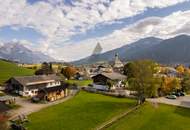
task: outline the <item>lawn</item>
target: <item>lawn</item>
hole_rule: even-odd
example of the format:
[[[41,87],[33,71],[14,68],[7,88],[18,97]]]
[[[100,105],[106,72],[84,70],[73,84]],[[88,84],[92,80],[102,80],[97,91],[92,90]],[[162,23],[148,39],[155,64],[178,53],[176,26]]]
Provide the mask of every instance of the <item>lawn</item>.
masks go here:
[[[33,75],[34,73],[34,71],[32,70],[20,67],[19,67],[15,64],[13,63],[0,60],[0,85],[2,84],[11,77],[14,76],[18,76]]]
[[[116,123],[111,126],[112,127],[106,128],[109,130],[190,130],[190,109],[172,106],[161,104],[157,106],[159,107],[155,107],[149,103],[147,103],[138,110],[130,114]]]
[[[68,80],[65,82],[69,83],[73,84],[73,83],[78,85],[79,86],[88,86],[88,85],[93,83],[93,81],[91,80]]]
[[[96,127],[105,121],[120,113],[125,111],[136,104],[135,100],[120,98],[115,98],[113,97],[96,94],[89,93],[82,91],[78,94],[78,95],[66,102],[53,106],[44,109],[36,113],[31,114],[29,117],[30,122],[25,126],[30,130],[89,130]]]

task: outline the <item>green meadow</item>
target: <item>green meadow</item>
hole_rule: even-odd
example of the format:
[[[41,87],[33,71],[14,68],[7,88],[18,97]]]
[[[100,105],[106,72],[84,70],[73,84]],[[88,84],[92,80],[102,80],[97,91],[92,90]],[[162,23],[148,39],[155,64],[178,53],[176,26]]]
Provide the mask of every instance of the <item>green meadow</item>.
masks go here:
[[[88,92],[81,91],[78,95],[68,101],[65,102],[57,105],[46,108],[38,112],[34,113],[29,116],[30,121],[26,126],[28,130],[89,130],[95,128],[99,125],[117,115],[127,110],[135,105],[136,101],[134,100],[123,98],[116,98],[108,96],[106,96],[98,94],[86,93]]]
[[[66,80],[65,82],[72,84],[75,84],[79,86],[88,86],[88,85],[93,83],[93,81],[91,80]]]
[[[5,62],[7,61],[0,60],[0,85],[2,84],[11,77],[16,76],[23,76],[32,75],[34,74],[34,70],[24,68],[20,67],[19,68],[16,64],[9,62]]]
[[[108,128],[106,129],[109,130],[190,130],[190,109],[186,108],[179,107],[161,104],[159,104],[156,106],[155,106],[150,103],[146,103],[139,109],[131,113],[124,118],[123,118]]]

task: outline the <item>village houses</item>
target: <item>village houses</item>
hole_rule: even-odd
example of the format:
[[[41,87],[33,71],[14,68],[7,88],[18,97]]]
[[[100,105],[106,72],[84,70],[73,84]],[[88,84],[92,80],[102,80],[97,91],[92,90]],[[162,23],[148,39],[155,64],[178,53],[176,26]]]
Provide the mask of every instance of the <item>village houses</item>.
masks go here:
[[[49,101],[51,101],[67,96],[67,87],[66,85],[61,83],[61,78],[55,75],[42,75],[36,76],[36,75],[34,76],[23,76],[13,77],[9,79],[6,83],[6,90],[12,93],[15,93],[22,96],[27,96],[31,97],[38,96]]]
[[[125,87],[125,84],[123,84],[123,81],[125,81],[127,77],[126,76],[116,72],[112,72],[110,73],[101,73],[96,75],[92,77],[93,81],[93,87],[98,90],[107,91],[110,89],[114,89],[121,88]],[[112,82],[112,85],[111,83],[109,87],[108,83],[110,82]]]

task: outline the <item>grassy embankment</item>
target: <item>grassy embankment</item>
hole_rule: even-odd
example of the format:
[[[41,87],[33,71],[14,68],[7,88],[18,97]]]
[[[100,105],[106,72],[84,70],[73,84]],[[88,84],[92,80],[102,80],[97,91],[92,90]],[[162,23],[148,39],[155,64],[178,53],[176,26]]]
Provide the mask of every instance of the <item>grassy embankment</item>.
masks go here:
[[[1,85],[7,80],[11,77],[16,76],[21,76],[32,75],[34,74],[34,70],[24,68],[20,67],[19,67],[15,64],[13,63],[0,60],[0,85]]]

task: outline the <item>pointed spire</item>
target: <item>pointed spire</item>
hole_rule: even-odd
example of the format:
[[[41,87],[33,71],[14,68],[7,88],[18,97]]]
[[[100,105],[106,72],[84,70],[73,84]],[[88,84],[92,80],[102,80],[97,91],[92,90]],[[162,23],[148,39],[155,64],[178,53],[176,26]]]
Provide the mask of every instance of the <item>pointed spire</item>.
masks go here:
[[[119,68],[124,66],[122,62],[121,62],[119,58],[119,54],[117,52],[115,55],[114,65],[112,66],[115,68]]]
[[[96,55],[101,53],[103,49],[101,46],[102,45],[98,42],[95,48],[94,47],[94,51],[93,51],[92,55]]]

